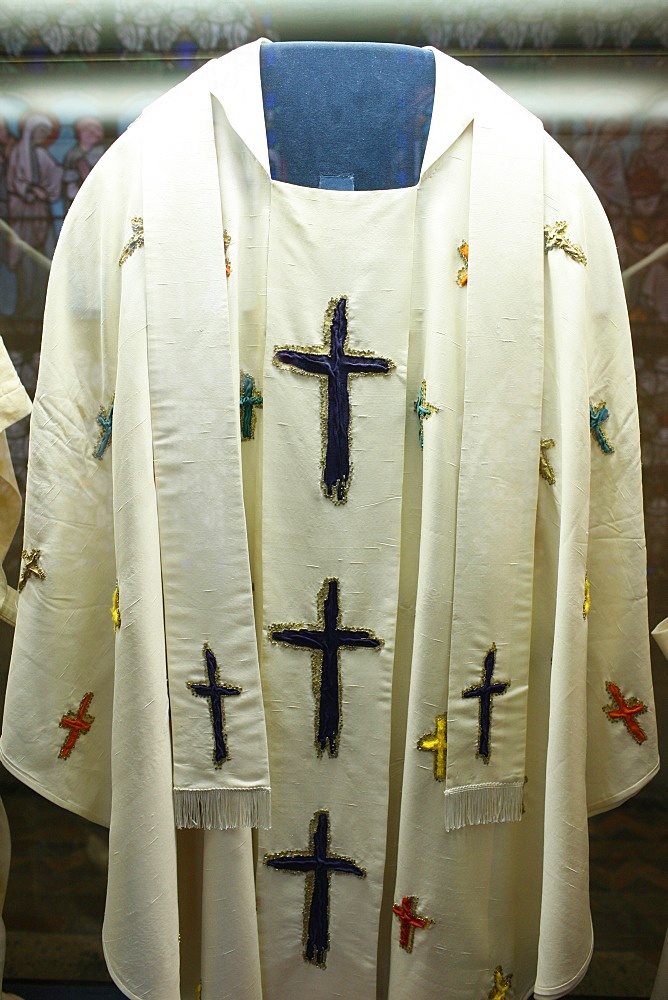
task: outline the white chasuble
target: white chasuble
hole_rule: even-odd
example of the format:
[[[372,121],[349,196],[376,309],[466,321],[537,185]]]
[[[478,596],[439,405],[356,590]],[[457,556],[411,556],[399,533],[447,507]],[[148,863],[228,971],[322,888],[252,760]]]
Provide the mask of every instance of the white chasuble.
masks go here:
[[[0,753],[6,767],[44,795],[110,828],[109,884],[103,938],[109,970],[125,996],[153,1000],[205,1000],[333,1000],[343,994],[363,1000],[562,997],[583,977],[593,951],[587,881],[587,816],[620,803],[648,782],[658,766],[649,668],[638,429],[630,339],[614,245],[602,210],[582,175],[533,117],[479,76],[437,52],[434,110],[421,175],[414,187],[373,191],[324,191],[270,180],[257,42],[211,63],[148,108],[91,173],[69,214],[54,258],[32,435],[25,549],[39,549],[42,577],[30,572],[21,598]]]

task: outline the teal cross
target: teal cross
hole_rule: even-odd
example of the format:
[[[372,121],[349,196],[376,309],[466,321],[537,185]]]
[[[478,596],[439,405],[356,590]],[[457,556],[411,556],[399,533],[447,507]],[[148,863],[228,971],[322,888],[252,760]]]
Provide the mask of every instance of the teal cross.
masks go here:
[[[610,443],[602,426],[603,422],[609,418],[609,412],[604,401],[602,401],[594,407],[590,402],[590,429],[592,434],[603,452],[607,454],[613,453],[615,449]]]
[[[253,377],[247,374],[242,374],[240,402],[241,432],[241,440],[251,440],[254,436],[256,420],[255,407],[261,407],[263,403],[263,399],[260,395],[255,395],[255,389]]]
[[[111,441],[114,404],[113,399],[107,412],[102,406],[96,420],[100,426],[100,441],[97,448],[93,454],[95,458],[102,459],[104,452]]]
[[[423,433],[424,421],[433,413],[438,412],[438,407],[426,401],[426,380],[422,380],[418,397],[414,404],[414,408],[419,420],[419,439],[420,447],[423,448]]]

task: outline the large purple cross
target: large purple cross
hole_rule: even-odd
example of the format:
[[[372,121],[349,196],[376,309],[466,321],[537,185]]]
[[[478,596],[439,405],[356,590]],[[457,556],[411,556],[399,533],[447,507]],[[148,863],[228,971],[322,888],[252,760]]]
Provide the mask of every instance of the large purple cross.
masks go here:
[[[187,680],[186,685],[194,696],[208,699],[213,730],[214,744],[213,760],[216,767],[220,767],[229,756],[226,737],[223,701],[223,697],[241,695],[242,688],[225,684],[220,679],[216,656],[206,643],[203,648],[206,665],[208,684]]]
[[[266,855],[265,864],[270,867],[306,875],[304,918],[304,960],[324,968],[329,947],[329,902],[331,873],[350,873],[362,878],[366,877],[366,871],[350,858],[330,853],[329,813],[325,810],[319,810],[314,815],[311,823],[309,852],[292,851]]]
[[[492,683],[492,677],[495,666],[496,652],[496,647],[493,643],[485,657],[483,664],[481,683],[464,690],[461,695],[465,698],[479,698],[479,737],[478,750],[476,755],[482,759],[484,763],[488,763],[491,754],[490,739],[492,704],[492,697],[504,693],[510,685],[510,681],[501,681]]]
[[[316,749],[320,757],[327,748],[330,757],[337,757],[341,728],[341,672],[339,652],[341,648],[379,648],[383,642],[372,631],[342,626],[337,578],[329,578],[324,581],[318,596],[318,622],[314,625],[272,625],[269,629],[269,636],[273,641],[312,650],[313,688],[316,700]]]
[[[395,368],[394,364],[390,359],[374,356],[368,352],[348,351],[347,346],[348,331],[347,312],[347,296],[331,299],[325,317],[323,346],[275,348],[274,364],[307,375],[317,376],[321,379],[323,456],[321,485],[325,495],[336,504],[346,503],[352,472],[350,457],[351,416],[350,411],[350,376],[387,375]]]

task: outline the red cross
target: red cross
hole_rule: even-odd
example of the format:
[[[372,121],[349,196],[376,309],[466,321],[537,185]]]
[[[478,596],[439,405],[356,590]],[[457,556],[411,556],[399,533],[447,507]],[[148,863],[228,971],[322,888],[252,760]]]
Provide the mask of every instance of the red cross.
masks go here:
[[[393,904],[393,912],[399,919],[401,925],[399,942],[401,947],[410,953],[413,948],[414,933],[416,928],[423,929],[431,925],[433,921],[429,918],[416,914],[415,909],[419,898],[415,896],[406,896],[402,898],[401,905]]]
[[[74,748],[79,737],[86,734],[94,721],[94,717],[86,714],[93,696],[93,692],[87,692],[81,700],[76,716],[73,712],[66,713],[60,721],[60,727],[70,730],[59,752],[59,758],[67,759]]]
[[[604,706],[603,710],[611,721],[622,719],[633,738],[641,745],[648,737],[633,716],[647,712],[647,706],[635,698],[630,698],[627,702],[623,697],[618,686],[612,682],[606,682],[606,689],[617,704],[617,709],[612,705]]]

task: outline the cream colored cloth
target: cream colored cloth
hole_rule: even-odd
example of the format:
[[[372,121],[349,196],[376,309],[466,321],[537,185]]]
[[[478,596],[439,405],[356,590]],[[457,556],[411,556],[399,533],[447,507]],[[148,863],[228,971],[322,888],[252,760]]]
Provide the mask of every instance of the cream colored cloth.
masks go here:
[[[571,991],[586,971],[593,945],[589,911],[587,816],[622,802],[646,783],[658,768],[649,663],[638,427],[630,339],[614,243],[600,205],[580,172],[528,114],[473,72],[437,52],[434,113],[420,180],[414,189],[343,192],[302,188],[270,180],[259,71],[259,42],[212,62],[147,110],[92,171],[67,218],[53,265],[32,445],[25,547],[40,547],[45,579],[30,579],[21,597],[1,753],[9,769],[49,798],[110,827],[110,868],[103,940],[110,973],[128,998],[191,1000],[201,980],[203,1000],[243,997],[255,1000],[334,1000],[343,989],[357,1000],[481,999],[511,980],[515,996],[558,997]],[[259,660],[264,709],[242,710],[242,694],[224,697],[231,765],[252,768],[247,749],[268,747],[272,802],[271,830],[175,830],[179,788],[194,749],[211,756],[211,718],[186,685],[203,677],[203,643],[219,652],[220,684],[245,688]],[[302,374],[281,352],[323,353],[344,303],[349,353],[386,360],[385,373],[349,378],[351,475],[346,503],[332,503],[322,485],[327,440],[320,378]],[[308,877],[279,870],[290,855],[313,853],[318,828],[341,864],[315,891]],[[325,621],[348,636],[323,689],[323,658],[293,641],[296,633],[324,631]],[[252,439],[240,441],[237,400],[244,372],[263,398]],[[327,884],[328,905],[318,911],[330,938],[317,967],[308,958],[308,912]],[[587,265],[563,244],[543,253],[543,230],[564,220]],[[113,440],[99,460],[96,414],[114,399]],[[493,652],[491,715],[484,727],[483,670]],[[428,747],[447,713],[447,763]],[[462,239],[469,242],[469,284],[457,284]],[[68,714],[85,727],[63,759]],[[115,635],[108,608],[118,580],[122,625]],[[395,908],[422,923],[404,941]],[[590,434],[590,412],[595,412],[615,451]],[[415,404],[422,384],[432,413],[419,424]],[[638,742],[613,692],[629,707],[645,738]],[[322,699],[336,717],[322,740]],[[487,727],[492,753],[481,754],[481,729]]]
[[[19,523],[21,511],[21,500],[6,439],[5,429],[30,412],[31,402],[18,377],[11,359],[0,337],[0,619],[13,626],[16,616],[16,590],[8,585],[2,565]]]
[[[31,402],[20,381],[3,342],[0,337],[0,619],[11,625],[15,624],[16,612],[16,589],[8,587],[2,564],[19,522],[21,510],[21,500],[6,439],[6,428],[28,414],[31,408]],[[3,904],[9,873],[11,849],[9,825],[4,807],[0,800],[0,911]],[[0,983],[2,982],[6,948],[6,934],[4,924],[0,920]],[[12,1000],[13,995],[2,993],[3,1000]]]

